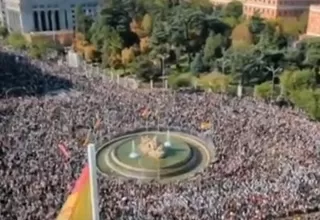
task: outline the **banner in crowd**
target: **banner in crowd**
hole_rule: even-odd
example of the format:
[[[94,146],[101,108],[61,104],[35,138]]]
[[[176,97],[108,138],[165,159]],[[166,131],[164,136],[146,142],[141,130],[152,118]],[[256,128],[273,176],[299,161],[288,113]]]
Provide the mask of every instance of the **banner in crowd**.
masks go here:
[[[213,125],[209,122],[202,122],[200,126],[201,129],[203,130],[207,130],[211,128],[212,126]]]
[[[75,186],[70,195],[68,196],[67,200],[63,206],[62,209],[57,218],[57,220],[91,220],[92,218],[92,209],[90,197],[90,189],[89,172],[89,168],[88,163],[83,169],[81,174],[77,181],[76,182]]]
[[[150,116],[152,112],[149,108],[145,107],[143,109],[142,107],[139,111],[142,118],[146,119]]]

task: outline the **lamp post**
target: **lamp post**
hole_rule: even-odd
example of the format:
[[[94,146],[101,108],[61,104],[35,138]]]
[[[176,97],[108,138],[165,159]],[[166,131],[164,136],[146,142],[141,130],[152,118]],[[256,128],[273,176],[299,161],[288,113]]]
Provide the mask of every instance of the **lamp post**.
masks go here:
[[[161,66],[161,70],[162,84],[163,88],[165,88],[165,77],[164,79],[165,75],[165,56],[161,55],[159,55]]]

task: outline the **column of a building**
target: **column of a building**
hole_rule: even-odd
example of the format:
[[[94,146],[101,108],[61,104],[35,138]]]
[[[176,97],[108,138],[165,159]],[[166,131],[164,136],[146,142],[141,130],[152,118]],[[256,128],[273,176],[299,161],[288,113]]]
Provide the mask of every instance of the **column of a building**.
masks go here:
[[[10,28],[11,25],[9,15],[9,10],[7,10],[6,13],[6,21],[8,30],[11,31]]]
[[[59,9],[59,13],[60,25],[61,30],[62,30],[66,29],[65,20],[66,19],[63,7],[62,9]]]
[[[7,20],[11,21],[9,23],[10,25],[9,26],[11,31],[14,31],[13,26],[14,26],[14,22],[12,14],[12,10],[8,11],[8,17],[9,19]]]
[[[52,28],[54,32],[57,28],[56,29],[56,24],[54,15],[54,11],[52,10],[51,9],[51,14]]]
[[[15,11],[13,10],[10,12],[11,16],[10,15],[12,22],[12,28],[15,33],[16,31],[16,22],[17,24],[16,20]]]
[[[39,10],[37,11],[38,15],[37,17],[38,21],[39,31],[43,31],[42,21],[41,16],[41,10]]]
[[[23,12],[19,11],[19,31],[24,32],[23,27],[23,19],[22,21],[23,17],[22,19],[22,13]]]
[[[15,32],[16,30],[16,20],[14,15],[14,11],[13,10],[11,11],[10,12],[11,26],[13,31]]]
[[[45,24],[46,30],[44,31],[50,31],[50,27],[49,20],[48,16],[49,10],[45,10],[44,13],[45,20],[46,26]]]
[[[12,31],[12,21],[11,10],[8,10],[7,13],[7,19],[8,27],[9,31]]]

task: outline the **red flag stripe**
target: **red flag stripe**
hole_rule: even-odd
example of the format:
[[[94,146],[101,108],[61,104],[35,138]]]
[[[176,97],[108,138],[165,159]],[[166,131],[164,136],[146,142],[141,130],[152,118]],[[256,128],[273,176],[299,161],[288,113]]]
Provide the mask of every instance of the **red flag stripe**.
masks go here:
[[[60,150],[67,160],[68,159],[70,158],[70,155],[66,147],[63,143],[59,143],[61,144],[58,144],[58,146]]]

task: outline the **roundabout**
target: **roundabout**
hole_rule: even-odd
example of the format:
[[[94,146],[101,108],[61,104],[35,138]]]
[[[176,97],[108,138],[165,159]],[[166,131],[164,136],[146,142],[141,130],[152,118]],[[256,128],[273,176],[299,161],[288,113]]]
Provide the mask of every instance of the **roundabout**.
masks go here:
[[[198,172],[202,171],[211,162],[212,153],[205,141],[195,136],[181,132],[163,131],[139,131],[121,136],[101,145],[97,152],[97,166],[99,171],[104,175],[145,180],[153,180],[166,181],[183,179],[189,177]]]

